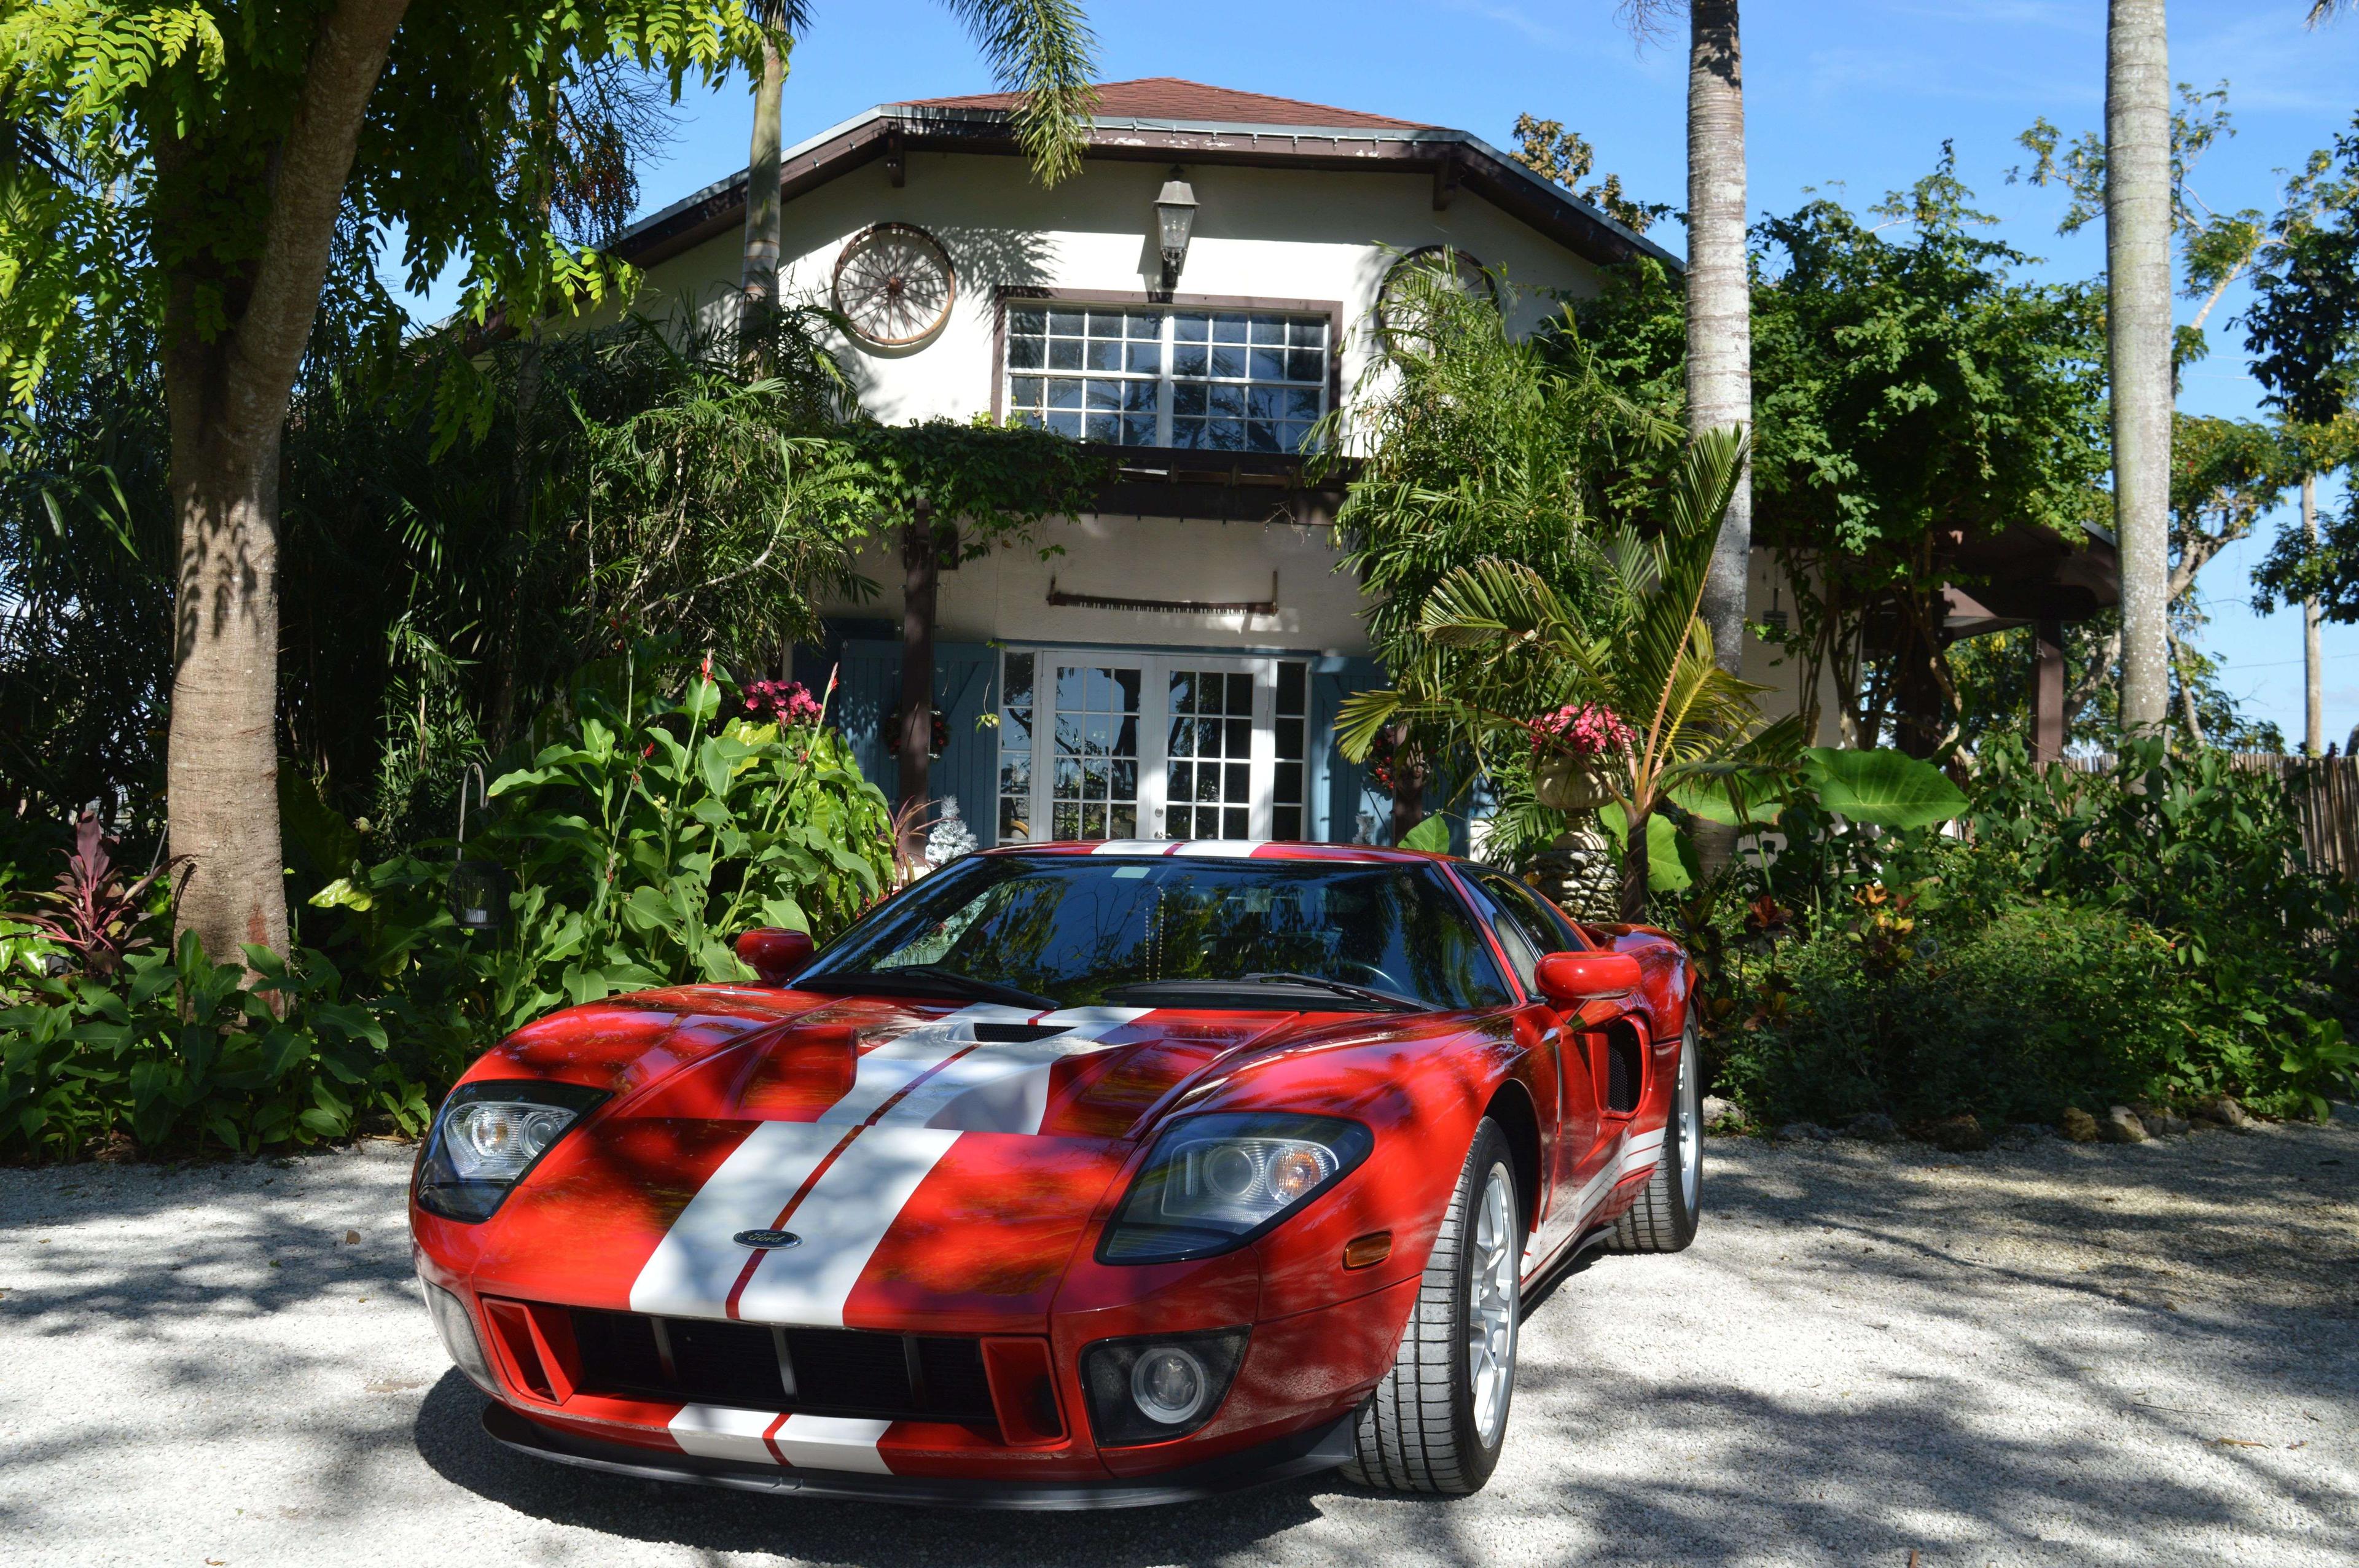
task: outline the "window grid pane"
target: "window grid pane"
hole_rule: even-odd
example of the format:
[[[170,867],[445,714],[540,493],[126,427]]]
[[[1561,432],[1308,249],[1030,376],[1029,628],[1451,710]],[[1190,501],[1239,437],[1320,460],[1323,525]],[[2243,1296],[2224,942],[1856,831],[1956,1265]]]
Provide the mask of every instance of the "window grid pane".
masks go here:
[[[1282,840],[1299,840],[1304,837],[1308,720],[1307,703],[1307,665],[1299,661],[1281,661],[1277,666],[1272,838]]]
[[[1136,668],[1091,665],[1057,665],[1054,699],[1051,831],[1058,840],[1136,838],[1141,675]]]
[[[1256,312],[1029,307],[1008,310],[1006,328],[1005,404],[1009,418],[1094,442],[1228,451],[1306,451],[1315,422],[1326,413],[1331,346],[1327,318]]]
[[[1012,652],[1004,654],[999,737],[998,843],[1006,844],[1031,839],[1035,654]]]
[[[1253,676],[1245,673],[1216,671],[1173,671],[1169,680],[1167,833],[1172,838],[1243,838],[1250,833]]]

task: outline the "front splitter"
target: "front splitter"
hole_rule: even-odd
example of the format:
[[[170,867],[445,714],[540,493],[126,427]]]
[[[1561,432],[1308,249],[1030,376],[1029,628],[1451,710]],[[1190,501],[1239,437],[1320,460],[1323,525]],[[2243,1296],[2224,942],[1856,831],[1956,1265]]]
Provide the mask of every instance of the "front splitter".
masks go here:
[[[1141,1479],[1051,1483],[875,1475],[745,1465],[683,1454],[655,1459],[645,1449],[592,1440],[542,1427],[498,1402],[487,1402],[481,1420],[485,1432],[499,1443],[533,1457],[614,1474],[766,1493],[935,1506],[1032,1510],[1081,1510],[1156,1506],[1207,1498],[1340,1466],[1354,1456],[1354,1416],[1244,1452]]]

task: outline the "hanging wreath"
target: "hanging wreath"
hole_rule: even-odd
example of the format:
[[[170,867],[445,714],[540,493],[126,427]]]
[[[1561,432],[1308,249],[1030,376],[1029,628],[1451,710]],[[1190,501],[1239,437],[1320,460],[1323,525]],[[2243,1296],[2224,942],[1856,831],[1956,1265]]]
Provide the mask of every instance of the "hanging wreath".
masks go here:
[[[931,709],[931,722],[929,752],[929,759],[938,759],[945,749],[949,737],[949,726],[943,710],[937,707]],[[896,704],[887,716],[886,722],[886,734],[889,737],[887,749],[892,754],[898,755],[903,731],[901,705]]]

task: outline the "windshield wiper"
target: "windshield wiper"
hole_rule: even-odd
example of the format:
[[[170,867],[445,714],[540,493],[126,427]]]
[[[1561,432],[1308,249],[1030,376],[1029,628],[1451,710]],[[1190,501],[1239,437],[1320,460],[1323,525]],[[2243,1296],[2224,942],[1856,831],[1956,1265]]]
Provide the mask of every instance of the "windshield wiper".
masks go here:
[[[1257,971],[1241,977],[1248,982],[1280,982],[1316,987],[1339,994],[1385,1005],[1394,1011],[1425,1011],[1428,1004],[1415,999],[1386,991],[1299,972]]]
[[[1156,994],[1199,998],[1237,997],[1263,988],[1307,987],[1350,998],[1386,1011],[1423,1011],[1427,1004],[1382,991],[1306,975],[1266,972],[1231,978],[1179,977],[1132,983],[1109,989],[1105,994],[1106,1000],[1140,1000]]]
[[[797,987],[809,989],[900,992],[994,1000],[1052,1012],[1063,1005],[1051,998],[935,964],[922,964],[866,970],[837,971],[797,978]]]

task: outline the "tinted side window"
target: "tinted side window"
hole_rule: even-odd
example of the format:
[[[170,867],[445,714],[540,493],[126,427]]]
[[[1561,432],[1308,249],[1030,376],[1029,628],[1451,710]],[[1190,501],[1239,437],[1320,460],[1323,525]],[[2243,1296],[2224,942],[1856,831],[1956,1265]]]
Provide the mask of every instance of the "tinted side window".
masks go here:
[[[1579,935],[1571,920],[1521,881],[1500,873],[1487,872],[1480,878],[1495,901],[1517,915],[1528,934],[1543,944],[1543,951],[1577,951],[1588,948],[1589,943]]]
[[[1489,885],[1494,879],[1476,877],[1468,879],[1468,889],[1478,910],[1495,931],[1515,973],[1528,995],[1537,996],[1536,970],[1538,957],[1554,947],[1536,945],[1524,920],[1502,905]]]

